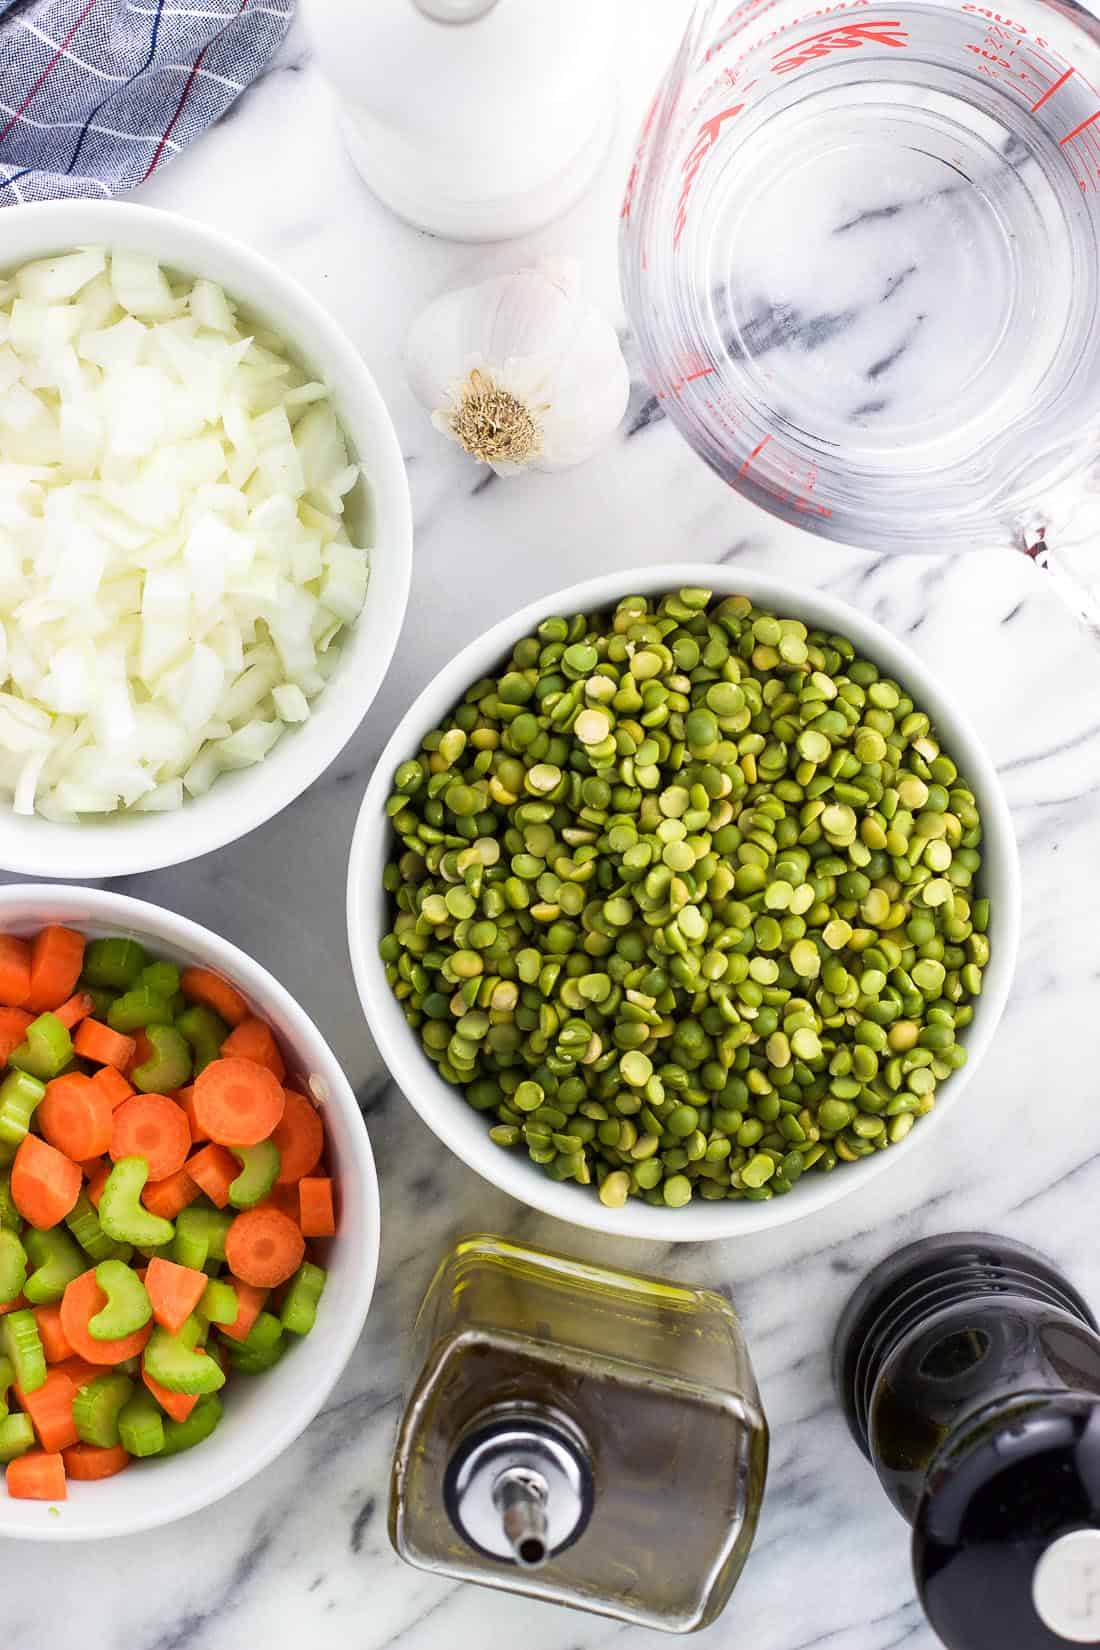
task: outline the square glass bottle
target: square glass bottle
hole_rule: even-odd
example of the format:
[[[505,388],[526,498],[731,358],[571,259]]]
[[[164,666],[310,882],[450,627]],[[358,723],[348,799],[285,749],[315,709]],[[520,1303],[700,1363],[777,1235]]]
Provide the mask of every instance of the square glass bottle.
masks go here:
[[[767,1428],[740,1324],[730,1304],[717,1294],[574,1261],[495,1237],[464,1238],[443,1262],[425,1298],[416,1326],[417,1379],[400,1430],[391,1486],[390,1531],[397,1553],[418,1567],[674,1632],[690,1632],[713,1621],[727,1601],[748,1554],[763,1494],[767,1459]]]

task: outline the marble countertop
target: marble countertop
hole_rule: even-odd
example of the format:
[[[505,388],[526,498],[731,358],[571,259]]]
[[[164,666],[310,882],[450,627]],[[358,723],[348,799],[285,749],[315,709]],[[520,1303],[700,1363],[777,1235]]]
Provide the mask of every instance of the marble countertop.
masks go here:
[[[528,1650],[652,1649],[664,1636],[420,1574],[397,1561],[386,1538],[387,1479],[413,1314],[437,1261],[455,1236],[476,1229],[513,1233],[570,1253],[731,1289],[745,1323],[774,1439],[769,1487],[754,1553],[727,1613],[697,1643],[767,1650],[934,1650],[909,1577],[907,1533],[848,1438],[829,1387],[827,1349],[835,1319],[860,1272],[918,1235],[962,1228],[1004,1232],[1046,1248],[1100,1304],[1100,1263],[1091,1198],[1100,1194],[1100,1115],[1089,1025],[1100,987],[1100,898],[1093,859],[1100,841],[1100,650],[1031,561],[1004,551],[896,559],[827,545],[783,527],[735,497],[697,460],[636,384],[628,424],[601,456],[569,474],[490,483],[432,429],[405,385],[400,353],[409,321],[436,292],[547,252],[579,252],[593,296],[621,319],[615,268],[616,209],[636,115],[682,23],[685,0],[634,0],[623,123],[598,185],[568,217],[522,243],[484,247],[443,243],[396,222],[365,192],[340,148],[328,95],[296,28],[269,72],[222,124],[142,193],[144,203],[182,210],[233,232],[298,276],[327,304],[366,356],[392,409],[409,468],[417,533],[412,597],[396,663],[355,740],[296,805],[245,840],[184,867],[113,884],[207,923],[269,965],[311,1011],[356,1085],[378,1160],[383,1196],[383,1258],[374,1307],[353,1363],[316,1423],[275,1465],[214,1509],[142,1539],[66,1549],[0,1543],[4,1580],[3,1641],[14,1649],[152,1650],[256,1650],[256,1646],[420,1650],[522,1641]],[[1022,850],[1025,908],[1018,976],[997,1042],[934,1146],[812,1220],[733,1243],[664,1248],[605,1240],[525,1211],[448,1156],[387,1078],[362,1021],[345,950],[343,869],[359,801],[376,755],[408,701],[461,643],[537,594],[605,569],[681,559],[770,569],[839,594],[909,640],[966,706],[1002,773]]]

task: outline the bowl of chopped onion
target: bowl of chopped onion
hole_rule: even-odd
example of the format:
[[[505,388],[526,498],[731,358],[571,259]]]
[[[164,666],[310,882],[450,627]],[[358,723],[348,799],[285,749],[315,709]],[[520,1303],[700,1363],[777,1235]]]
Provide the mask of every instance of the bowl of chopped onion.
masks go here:
[[[325,770],[357,728],[385,676],[404,618],[411,567],[411,514],[405,469],[392,423],[372,376],[353,344],[310,295],[265,258],[212,229],[168,212],[106,202],[59,202],[6,211],[0,263],[0,867],[25,873],[82,878],[136,873],[191,859],[243,836],[286,806]]]

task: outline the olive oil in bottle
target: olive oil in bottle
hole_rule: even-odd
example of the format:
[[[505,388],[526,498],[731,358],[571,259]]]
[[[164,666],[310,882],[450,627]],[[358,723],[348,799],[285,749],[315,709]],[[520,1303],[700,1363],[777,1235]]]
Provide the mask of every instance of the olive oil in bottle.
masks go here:
[[[573,1261],[494,1237],[471,1237],[460,1242],[439,1269],[423,1304],[415,1332],[421,1370],[401,1425],[391,1485],[390,1536],[400,1556],[423,1568],[677,1633],[711,1623],[725,1605],[749,1552],[765,1486],[767,1429],[739,1321],[719,1295]]]
[[[834,1346],[834,1375],[851,1431],[895,1506],[912,1526],[912,1560],[918,1591],[930,1623],[949,1650],[1060,1650],[1068,1644],[1100,1644],[1100,1334],[1086,1302],[1056,1267],[1034,1251],[1005,1239],[961,1233],[915,1243],[874,1270],[859,1287],[843,1314]]]

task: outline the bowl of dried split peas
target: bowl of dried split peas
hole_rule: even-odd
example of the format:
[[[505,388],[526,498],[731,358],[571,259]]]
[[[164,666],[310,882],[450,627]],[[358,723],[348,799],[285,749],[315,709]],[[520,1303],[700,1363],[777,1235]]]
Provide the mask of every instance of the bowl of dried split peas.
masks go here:
[[[373,1155],[349,1082],[311,1019],[270,973],[234,946],[182,916],[106,890],[13,884],[0,892],[0,1536],[42,1540],[96,1539],[150,1529],[205,1507],[251,1478],[294,1440],[321,1409],[360,1336],[374,1287],[379,1245],[379,1202]]]
[[[990,1044],[1009,991],[1020,932],[1020,876],[1011,819],[994,766],[952,689],[898,639],[845,602],[762,571],[680,563],[615,572],[540,598],[475,639],[438,672],[396,727],[366,789],[349,861],[348,926],[353,972],[374,1040],[403,1092],[441,1141],[493,1184],[541,1211],[596,1231],[658,1242],[730,1239],[817,1213],[933,1140],[953,1150],[943,1129]]]

